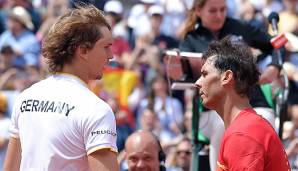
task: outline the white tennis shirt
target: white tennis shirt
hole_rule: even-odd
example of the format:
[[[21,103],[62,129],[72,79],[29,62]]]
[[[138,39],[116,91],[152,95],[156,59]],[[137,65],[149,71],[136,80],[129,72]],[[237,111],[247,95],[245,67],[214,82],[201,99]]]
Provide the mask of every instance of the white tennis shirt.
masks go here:
[[[87,155],[99,149],[107,148],[117,153],[116,140],[117,139],[115,117],[110,107],[104,101],[100,99],[92,92],[88,89],[85,83],[75,76],[64,74],[57,74],[35,84],[21,93],[15,103],[12,115],[12,125],[10,128],[11,135],[16,138],[20,138],[22,151],[22,157],[20,171],[59,171],[80,171],[89,170]]]

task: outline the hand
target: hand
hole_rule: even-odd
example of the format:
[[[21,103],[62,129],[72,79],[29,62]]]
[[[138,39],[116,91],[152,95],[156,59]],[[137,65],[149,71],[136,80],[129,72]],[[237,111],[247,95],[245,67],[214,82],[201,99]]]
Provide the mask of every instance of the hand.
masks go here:
[[[286,152],[289,157],[293,155],[297,155],[298,153],[298,138],[295,138],[295,139],[291,141],[289,145],[286,149]]]

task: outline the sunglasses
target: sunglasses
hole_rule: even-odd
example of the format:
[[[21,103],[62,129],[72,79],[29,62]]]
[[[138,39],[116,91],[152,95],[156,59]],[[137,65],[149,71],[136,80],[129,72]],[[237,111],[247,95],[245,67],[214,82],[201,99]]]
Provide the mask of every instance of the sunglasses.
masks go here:
[[[177,153],[179,155],[183,153],[187,155],[190,155],[191,153],[191,151],[183,150],[178,150]]]

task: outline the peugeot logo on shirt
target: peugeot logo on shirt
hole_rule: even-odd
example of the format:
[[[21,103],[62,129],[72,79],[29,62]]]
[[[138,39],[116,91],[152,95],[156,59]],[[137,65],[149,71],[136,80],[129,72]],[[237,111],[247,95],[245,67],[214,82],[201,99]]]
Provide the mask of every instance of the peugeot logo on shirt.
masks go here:
[[[116,136],[117,134],[117,133],[111,130],[100,130],[96,131],[92,131],[91,133],[92,137],[94,135],[98,135],[109,134],[113,136]]]

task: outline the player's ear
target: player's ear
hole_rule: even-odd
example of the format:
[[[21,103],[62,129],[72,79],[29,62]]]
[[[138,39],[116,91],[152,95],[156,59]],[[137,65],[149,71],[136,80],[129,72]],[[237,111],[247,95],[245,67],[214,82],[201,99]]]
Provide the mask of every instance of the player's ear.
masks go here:
[[[86,46],[87,45],[79,45],[77,49],[77,53],[80,54],[78,55],[84,59],[87,59],[87,55],[88,49]]]
[[[227,84],[231,82],[233,79],[233,77],[234,73],[230,70],[228,70],[223,73],[222,74],[222,82],[223,84]]]

